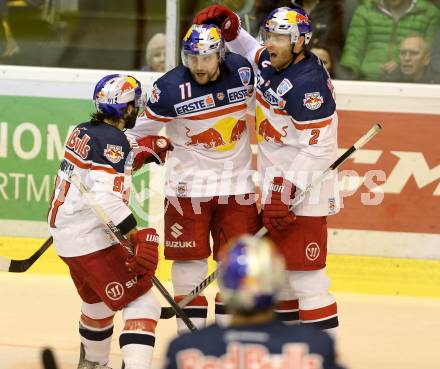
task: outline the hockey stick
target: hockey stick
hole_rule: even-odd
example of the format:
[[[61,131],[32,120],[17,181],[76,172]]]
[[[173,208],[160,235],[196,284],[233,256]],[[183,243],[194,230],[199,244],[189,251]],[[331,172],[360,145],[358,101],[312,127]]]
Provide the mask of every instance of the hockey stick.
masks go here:
[[[49,248],[53,241],[52,235],[44,243],[36,252],[27,259],[21,260],[8,259],[4,257],[0,256],[0,271],[12,272],[17,273],[21,273],[27,271],[42,254]]]
[[[338,167],[356,151],[363,146],[382,130],[381,124],[376,124],[353,145],[347,150],[332,164],[319,176],[312,182],[292,200],[292,204],[289,208],[290,211],[304,200],[305,196],[318,184],[324,180],[327,175]],[[194,289],[179,302],[179,307],[184,308],[189,303],[209,285],[215,280],[218,274],[218,269],[216,269]],[[166,307],[162,308],[161,319],[168,319],[174,316],[173,309]],[[268,231],[266,227],[263,226],[254,236],[258,238],[265,236]]]
[[[82,194],[90,206],[95,212],[100,219],[109,229],[121,244],[129,253],[131,255],[133,255],[133,250],[130,242],[122,233],[111,220],[90,192],[81,181],[77,175],[73,174],[70,178],[70,182],[74,184]],[[197,330],[192,322],[157,278],[154,275],[151,279],[152,282],[166,300],[171,305],[170,309],[172,309],[177,316],[181,318],[186,325],[191,330]]]

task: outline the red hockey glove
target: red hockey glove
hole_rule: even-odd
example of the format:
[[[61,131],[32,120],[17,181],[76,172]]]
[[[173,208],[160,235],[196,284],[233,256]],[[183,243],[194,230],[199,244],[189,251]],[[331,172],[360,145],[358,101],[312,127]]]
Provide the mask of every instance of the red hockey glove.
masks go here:
[[[160,136],[147,136],[137,141],[137,145],[133,148],[135,157],[133,164],[133,170],[138,170],[145,164],[149,163],[154,162],[158,164],[164,164],[166,157],[168,151],[172,151],[173,147],[170,141],[166,137]]]
[[[214,4],[199,11],[195,16],[193,20],[193,24],[213,24],[221,28],[222,33],[226,41],[230,41],[234,40],[237,36],[240,30],[241,26],[241,22],[239,16],[228,8],[222,5]]]
[[[127,260],[126,264],[129,269],[136,271],[137,275],[145,275],[151,278],[155,273],[158,262],[158,245],[159,237],[155,229],[151,228],[148,228],[137,231],[129,236],[132,244],[134,253],[133,257]]]
[[[275,177],[270,186],[270,195],[267,199],[263,209],[263,223],[269,232],[282,231],[295,221],[296,217],[292,211],[289,211],[290,201],[294,196],[296,188],[291,182],[281,177]]]

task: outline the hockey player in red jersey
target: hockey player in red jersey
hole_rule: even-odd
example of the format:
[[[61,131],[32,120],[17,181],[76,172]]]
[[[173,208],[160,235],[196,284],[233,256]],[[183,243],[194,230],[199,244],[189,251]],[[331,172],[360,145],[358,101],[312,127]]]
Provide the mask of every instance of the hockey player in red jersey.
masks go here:
[[[277,309],[283,319],[290,322],[297,321],[331,331],[338,326],[336,302],[329,292],[329,281],[325,271],[327,251],[327,216],[339,212],[339,196],[336,175],[328,178],[291,212],[288,207],[297,189],[303,189],[335,160],[337,155],[337,131],[338,121],[332,83],[323,63],[313,54],[306,50],[312,35],[311,19],[303,9],[277,8],[268,15],[262,27],[261,34],[262,45],[241,28],[238,16],[226,7],[219,5],[213,5],[200,11],[193,20],[196,24],[216,24],[220,26],[231,50],[245,56],[258,72],[256,99],[256,130],[259,147],[258,154],[258,167],[263,199],[262,218],[270,236],[285,256],[289,282],[282,292],[282,298]]]
[[[173,260],[172,279],[176,301],[179,301],[203,280],[207,273],[207,259],[213,251],[215,260],[219,250],[226,241],[241,234],[256,232],[259,227],[257,210],[253,196],[255,190],[251,175],[251,150],[246,122],[246,116],[254,100],[254,76],[251,65],[244,57],[226,51],[223,39],[218,28],[211,25],[191,26],[184,39],[182,45],[182,64],[159,78],[155,83],[144,113],[138,120],[135,128],[127,131],[128,137],[139,139],[147,135],[156,135],[164,126],[174,148],[169,157],[165,180],[165,259]],[[199,328],[205,326],[208,303],[204,295],[200,295],[183,310]],[[216,317],[219,321],[225,315],[222,303],[216,298]],[[178,332],[186,331],[186,326],[178,319]],[[211,251],[210,234],[213,242]]]
[[[140,230],[136,229],[136,221],[128,206],[127,194],[130,183],[132,158],[131,147],[122,130],[134,126],[139,110],[144,104],[140,82],[131,76],[114,74],[106,76],[97,83],[93,96],[97,111],[90,121],[76,126],[67,141],[63,160],[58,171],[54,190],[48,214],[49,230],[53,237],[55,251],[69,267],[71,276],[82,301],[79,329],[81,344],[81,353],[78,369],[92,369],[107,368],[113,329],[113,318],[116,311],[121,310],[124,327],[119,339],[125,369],[149,369],[155,340],[155,327],[160,315],[160,306],[151,290],[152,284],[150,280],[155,273],[158,260],[158,236],[155,230],[150,228]],[[130,256],[126,249],[113,238],[75,186],[71,185],[70,177],[73,173],[79,177],[119,229],[130,239],[134,249],[134,256]],[[165,148],[157,150],[151,138],[149,145],[144,147],[143,160],[148,160],[146,152],[152,157],[162,155]]]
[[[333,341],[328,334],[314,327],[308,326],[287,326],[274,318],[273,308],[276,303],[276,296],[285,282],[284,259],[268,239],[258,239],[248,236],[242,236],[230,246],[221,251],[218,281],[222,298],[227,308],[232,314],[231,325],[225,328],[213,325],[196,332],[192,332],[177,338],[169,344],[165,369],[187,369],[210,368],[222,369],[269,368],[298,369],[310,368],[321,369],[336,369],[341,368],[335,361],[335,351]]]

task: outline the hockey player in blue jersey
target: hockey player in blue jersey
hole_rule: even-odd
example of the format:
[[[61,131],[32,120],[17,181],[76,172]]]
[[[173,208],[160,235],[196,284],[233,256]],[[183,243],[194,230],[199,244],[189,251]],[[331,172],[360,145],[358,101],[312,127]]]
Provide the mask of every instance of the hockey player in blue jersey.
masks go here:
[[[246,119],[250,109],[253,114],[254,92],[254,75],[251,65],[244,57],[227,51],[219,29],[212,25],[193,26],[189,29],[182,42],[182,64],[163,75],[155,83],[144,113],[138,119],[135,127],[127,132],[128,137],[142,140],[144,136],[155,135],[164,127],[175,149],[170,153],[165,179],[165,259],[173,260],[172,279],[176,301],[180,301],[207,276],[207,258],[213,253],[215,259],[220,248],[231,238],[242,234],[256,232],[259,227],[258,214],[254,198],[255,188],[252,179],[252,156]],[[204,295],[196,297],[184,310],[198,328],[205,326],[208,304]],[[222,303],[216,298],[216,318],[226,320]],[[177,319],[179,333],[188,328]]]
[[[231,324],[226,329],[214,324],[202,330],[183,335],[170,343],[166,359],[165,369],[195,369],[199,368],[234,369],[256,368],[291,369],[336,369],[341,367],[335,362],[334,342],[328,334],[314,327],[304,325],[288,326],[274,318],[273,308],[276,303],[276,296],[285,282],[284,259],[268,239],[258,239],[248,236],[242,236],[232,244],[230,248],[225,248],[221,254],[218,280],[223,301],[232,315]]]
[[[149,369],[155,340],[155,328],[160,315],[160,306],[151,289],[152,285],[151,278],[155,272],[158,260],[158,235],[153,228],[138,230],[136,220],[128,206],[128,193],[131,177],[132,149],[122,130],[134,127],[139,110],[144,104],[140,82],[131,76],[114,74],[103,77],[96,85],[93,96],[97,111],[92,116],[91,120],[76,126],[66,142],[64,157],[58,172],[48,214],[49,229],[53,239],[55,251],[68,266],[73,281],[82,300],[79,330],[81,345],[81,354],[78,369],[105,369],[108,362],[113,331],[113,319],[116,311],[121,310],[124,326],[119,341],[126,369]],[[71,185],[70,178],[72,174],[78,176],[121,232],[130,238],[135,256],[130,256],[126,249],[113,238],[76,187]],[[144,147],[143,160],[159,157],[168,149],[163,146],[159,150],[153,145]],[[164,137],[149,140],[151,144],[159,139],[168,142]]]
[[[246,57],[258,73],[256,97],[256,130],[258,142],[258,167],[262,197],[262,218],[271,238],[285,257],[288,277],[277,310],[285,321],[313,325],[334,334],[338,323],[336,300],[329,292],[330,283],[326,273],[327,239],[327,217],[339,212],[339,193],[336,173],[329,177],[306,196],[303,202],[290,211],[289,206],[297,188],[303,190],[337,158],[337,140],[338,118],[331,79],[321,61],[307,50],[312,34],[312,23],[310,17],[303,9],[277,8],[267,16],[261,30],[261,44],[240,27],[240,21],[235,13],[222,5],[213,5],[200,11],[194,19],[194,23],[213,23],[219,25],[230,49]]]

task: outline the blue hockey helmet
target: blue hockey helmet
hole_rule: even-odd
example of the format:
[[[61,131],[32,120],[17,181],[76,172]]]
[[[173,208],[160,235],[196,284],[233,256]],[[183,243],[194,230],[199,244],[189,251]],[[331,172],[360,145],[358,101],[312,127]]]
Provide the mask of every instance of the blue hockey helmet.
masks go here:
[[[135,108],[142,108],[144,104],[144,98],[140,81],[130,75],[112,74],[104,77],[96,84],[93,95],[93,99],[97,111],[108,115],[109,116],[118,118],[122,116],[130,102],[134,102]]]
[[[312,37],[312,23],[309,14],[304,10],[300,8],[281,7],[274,10],[266,17],[261,30],[261,37],[264,42],[267,34],[269,32],[280,34],[286,34],[291,36],[291,43],[295,44],[300,36],[304,36],[306,45],[309,43]]]
[[[268,309],[275,305],[277,294],[285,282],[285,266],[284,259],[278,252],[270,240],[266,239],[260,239],[250,236],[242,236],[227,247],[220,257],[219,276],[218,281],[222,298],[225,304],[231,309],[235,311],[258,311]]]
[[[181,53],[183,65],[188,66],[187,59],[187,55],[206,55],[215,53],[219,53],[219,60],[220,62],[224,60],[225,52],[226,51],[225,42],[220,30],[217,26],[213,25],[192,25],[187,32],[182,42],[182,51]]]

